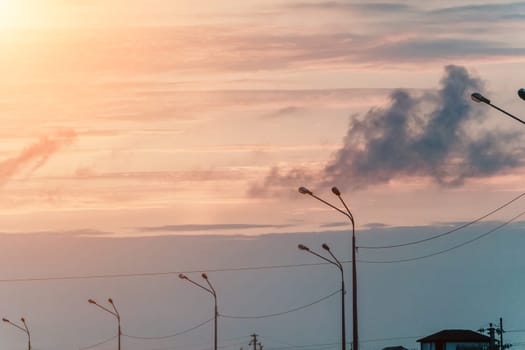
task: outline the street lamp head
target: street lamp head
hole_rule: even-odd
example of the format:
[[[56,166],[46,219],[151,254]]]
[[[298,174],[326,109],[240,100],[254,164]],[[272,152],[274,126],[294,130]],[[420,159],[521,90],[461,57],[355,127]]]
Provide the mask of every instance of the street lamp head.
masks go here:
[[[525,88],[520,88],[518,91],[518,95],[521,99],[525,100]]]
[[[307,251],[311,250],[306,246],[302,244],[299,244],[298,247],[298,249],[306,251]]]
[[[93,299],[89,299],[88,302],[88,303],[92,304],[96,304],[96,303]]]
[[[25,322],[25,318],[22,317],[21,320],[24,324]]]
[[[322,246],[323,249],[327,251],[330,251],[330,247],[325,243],[323,243]]]
[[[331,189],[332,193],[336,195],[337,196],[341,196],[341,193],[337,187],[333,186]]]
[[[313,194],[312,191],[311,191],[305,187],[299,187],[298,189],[299,193],[303,194],[307,194],[311,195]]]
[[[7,319],[5,318],[2,318],[2,321],[7,323],[11,322]]]
[[[108,302],[111,304],[113,304],[113,302],[112,298],[108,298]]]
[[[180,279],[187,279],[189,278],[185,275],[181,273],[178,275]]]
[[[203,279],[208,280],[208,277],[206,273],[202,273],[201,276]]]
[[[480,93],[476,92],[471,94],[471,99],[475,102],[479,103],[483,103],[490,104],[490,100],[485,97]]]

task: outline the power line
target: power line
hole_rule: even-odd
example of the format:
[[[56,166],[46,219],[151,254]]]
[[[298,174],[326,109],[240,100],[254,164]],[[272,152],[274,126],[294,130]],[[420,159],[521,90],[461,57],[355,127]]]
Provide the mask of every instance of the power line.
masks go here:
[[[385,263],[396,263],[407,262],[424,259],[445,253],[464,246],[487,236],[490,234],[495,232],[514,221],[525,214],[525,210],[519,214],[509,220],[490,230],[480,235],[473,238],[462,243],[446,249],[433,253],[417,257],[395,260],[376,261],[372,260],[358,260],[359,262],[366,263],[374,263],[378,264]]]
[[[215,318],[211,318],[197,325],[183,331],[178,332],[173,334],[162,336],[152,337],[134,336],[123,333],[121,334],[125,337],[133,339],[149,340],[166,339],[175,337],[189,332],[199,328],[205,325],[213,320]]]
[[[295,349],[299,349],[315,347],[327,347],[331,346],[340,345],[340,343],[325,343],[323,344],[310,344],[296,345],[292,345],[284,347],[268,347],[267,350],[276,350]],[[406,336],[404,337],[394,337],[382,338],[368,339],[360,341],[360,343],[367,343],[383,341],[397,340],[421,338],[423,336]],[[347,344],[351,344],[351,342],[347,342]]]
[[[514,202],[525,196],[525,192],[524,192],[505,203],[497,208],[482,216],[472,221],[463,224],[455,228],[450,230],[427,238],[409,242],[391,245],[377,246],[360,246],[357,248],[364,249],[379,249],[394,248],[408,246],[418,244],[432,240],[451,234],[474,224],[505,208]]]
[[[312,266],[317,266],[326,265],[329,263],[304,263],[300,264],[294,264],[272,265],[244,267],[225,268],[203,269],[196,270],[157,272],[114,274],[84,275],[78,275],[54,277],[38,277],[22,278],[0,279],[0,283],[32,282],[51,281],[83,280],[96,279],[126,278],[141,277],[145,277],[166,276],[173,275],[177,276],[182,273],[184,274],[199,273],[204,271],[209,272],[224,272],[247,271],[290,268]],[[352,261],[344,261],[348,263]]]
[[[115,336],[112,336],[112,337],[105,340],[92,345],[90,345],[86,347],[79,348],[79,350],[86,350],[94,348],[109,342],[117,338],[116,334]]]
[[[108,274],[86,275],[76,275],[53,277],[34,277],[22,278],[0,279],[0,283],[17,283],[34,282],[57,281],[80,280],[102,279],[125,278],[148,277],[167,276],[183,274],[199,273],[203,271],[210,272],[223,272],[252,271],[278,269],[295,268],[304,267],[329,265],[329,263],[321,262],[316,263],[287,264],[277,265],[250,266],[242,267],[218,268],[178,271],[153,272],[135,273]],[[386,261],[364,260],[356,260],[361,263],[392,263],[405,262],[422,259],[441,254],[460,247],[485,236],[505,226],[524,214],[525,212],[522,213],[494,229],[474,239],[448,249],[424,256],[414,258]],[[353,262],[350,260],[343,260],[342,263],[346,264]]]
[[[298,311],[307,308],[323,301],[341,292],[342,291],[338,290],[334,292],[333,292],[328,295],[308,304],[298,307],[282,312],[263,315],[251,316],[241,316],[227,315],[219,314],[220,317],[232,319],[259,319],[273,317],[282,315]]]

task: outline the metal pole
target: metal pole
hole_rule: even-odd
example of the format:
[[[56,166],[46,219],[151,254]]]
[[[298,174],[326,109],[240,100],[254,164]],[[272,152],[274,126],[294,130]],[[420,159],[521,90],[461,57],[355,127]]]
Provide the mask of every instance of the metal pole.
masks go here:
[[[121,350],[121,333],[122,335],[121,329],[120,318],[118,318],[118,350]]]
[[[353,321],[353,350],[359,350],[358,337],[358,323],[357,300],[357,284],[356,261],[356,248],[355,227],[355,223],[353,219],[351,220],[352,224],[352,287]]]
[[[343,271],[341,270],[342,279],[341,284],[342,304],[342,350],[346,350],[346,325],[345,318],[346,320],[345,313],[345,286],[343,274]]]
[[[502,109],[496,106],[491,103],[486,103],[501,112],[512,118],[517,121],[523,124],[525,124],[525,121],[524,121],[517,117]]]
[[[218,311],[217,300],[216,295],[214,295],[215,305],[214,325],[214,350],[217,350],[218,348]]]
[[[500,318],[500,324],[499,328],[500,334],[499,333],[500,337],[500,350],[502,350],[504,349],[503,336],[503,322],[501,316]]]

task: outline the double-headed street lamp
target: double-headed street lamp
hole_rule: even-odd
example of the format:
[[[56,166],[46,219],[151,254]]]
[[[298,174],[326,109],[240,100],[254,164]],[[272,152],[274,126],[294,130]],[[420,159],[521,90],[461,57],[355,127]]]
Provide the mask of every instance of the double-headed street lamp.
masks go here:
[[[121,348],[121,334],[122,336],[121,327],[121,320],[120,315],[112,299],[110,297],[107,302],[112,306],[113,310],[113,311],[103,306],[102,306],[92,299],[89,299],[88,302],[96,306],[102,310],[116,317],[118,324],[118,350],[122,349]]]
[[[491,101],[480,93],[476,92],[476,93],[471,94],[471,99],[475,102],[480,103],[484,103],[503,113],[519,122],[525,125],[525,121],[510,113],[502,109],[491,103]],[[525,89],[519,89],[518,94],[521,98],[525,100]]]
[[[525,100],[525,88],[520,88],[517,93],[518,93],[518,95],[521,99]]]
[[[32,349],[31,344],[31,338],[30,333],[24,318],[21,318],[21,321],[23,325],[23,327],[14,323],[9,320],[5,318],[3,318],[2,321],[11,325],[25,332],[28,338],[28,350],[30,350]]]
[[[218,327],[217,323],[218,319],[217,294],[214,288],[210,282],[206,273],[202,273],[201,276],[207,283],[209,287],[204,286],[197,282],[196,282],[185,275],[186,274],[179,274],[179,278],[185,280],[206,291],[212,295],[214,299],[214,350],[218,350]]]
[[[346,216],[350,221],[352,225],[352,300],[353,322],[353,331],[352,350],[359,350],[358,335],[358,324],[357,301],[357,285],[356,262],[356,249],[355,226],[355,221],[353,216],[345,202],[341,196],[341,193],[338,188],[334,186],[331,190],[333,194],[337,196],[343,205],[346,211],[341,210],[341,209],[317,196],[311,191],[305,187],[301,187],[297,190],[302,194],[308,195]]]
[[[328,245],[325,242],[321,247],[328,252],[333,259],[333,260],[327,258],[312,250],[303,244],[299,244],[298,247],[301,250],[305,251],[318,257],[337,267],[340,271],[341,275],[341,310],[342,320],[341,324],[342,328],[341,332],[342,340],[342,350],[346,350],[346,339],[345,302],[345,291],[344,274],[343,265],[331,251]]]

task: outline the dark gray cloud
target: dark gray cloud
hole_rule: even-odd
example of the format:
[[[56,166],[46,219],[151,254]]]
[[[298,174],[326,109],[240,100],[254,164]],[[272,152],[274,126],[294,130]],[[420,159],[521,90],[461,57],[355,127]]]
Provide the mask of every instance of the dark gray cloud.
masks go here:
[[[459,186],[466,180],[472,178],[481,178],[501,173],[523,165],[523,153],[518,144],[522,139],[519,133],[477,130],[476,126],[482,120],[484,108],[478,108],[469,98],[469,93],[482,89],[482,82],[469,74],[465,68],[452,65],[445,67],[445,73],[438,90],[417,95],[401,89],[392,92],[390,105],[384,108],[373,107],[360,119],[353,118],[347,131],[343,145],[334,155],[319,174],[300,168],[284,171],[278,168],[273,168],[262,183],[253,186],[250,194],[272,193],[281,188],[294,188],[303,184],[315,182],[327,185],[337,183],[343,188],[357,189],[376,184],[386,183],[393,179],[418,176],[431,178],[440,186]]]
[[[401,90],[394,91],[391,95],[391,103],[389,107],[371,109],[363,119],[353,122],[347,132],[343,148],[339,150],[324,170],[325,175],[330,183],[347,183],[350,178],[355,188],[377,183],[383,183],[400,176],[429,176],[442,185],[460,185],[468,178],[484,177],[522,165],[522,161],[514,151],[514,143],[518,141],[518,135],[499,132],[483,132],[475,136],[467,130],[468,125],[480,118],[480,109],[474,110],[474,104],[468,98],[469,92],[481,90],[482,82],[470,76],[465,68],[456,66],[447,66],[441,84],[441,88],[433,94],[425,94],[418,97]],[[433,105],[428,112],[423,110],[424,105]]]

